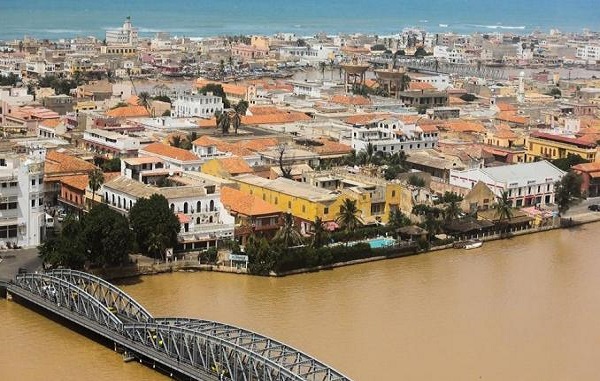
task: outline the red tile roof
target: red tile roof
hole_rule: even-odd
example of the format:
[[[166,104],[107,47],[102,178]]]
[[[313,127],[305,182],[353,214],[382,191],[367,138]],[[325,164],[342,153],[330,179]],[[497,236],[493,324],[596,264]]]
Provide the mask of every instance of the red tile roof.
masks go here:
[[[530,134],[531,137],[536,138],[559,142],[576,145],[583,148],[596,148],[598,144],[588,142],[579,138],[575,138],[564,136],[546,133],[535,131]]]
[[[107,111],[106,114],[107,116],[119,118],[132,117],[149,117],[150,115],[147,109],[142,106],[137,105],[135,106],[128,106],[120,107]]]
[[[55,151],[48,151],[46,155],[45,164],[45,173],[48,175],[67,174],[87,172],[96,168],[93,164],[82,159],[59,152]]]
[[[70,187],[84,192],[88,185],[89,180],[88,179],[88,175],[86,174],[84,175],[79,175],[65,176],[60,179],[61,184],[66,185]]]
[[[330,101],[333,103],[345,105],[353,105],[357,106],[362,105],[369,105],[372,103],[370,99],[366,97],[360,96],[335,95],[331,97]]]
[[[222,158],[216,159],[212,159],[219,162],[222,168],[232,176],[242,174],[249,173],[253,173],[253,171],[246,161],[241,158],[236,156]]]
[[[196,161],[200,159],[196,155],[189,151],[184,149],[173,147],[172,146],[157,142],[158,143],[153,143],[145,147],[141,152],[145,152],[162,156],[182,161]]]
[[[226,207],[235,212],[248,216],[256,216],[281,213],[281,211],[276,207],[255,196],[247,194],[232,188],[226,187],[221,188],[221,201]]]

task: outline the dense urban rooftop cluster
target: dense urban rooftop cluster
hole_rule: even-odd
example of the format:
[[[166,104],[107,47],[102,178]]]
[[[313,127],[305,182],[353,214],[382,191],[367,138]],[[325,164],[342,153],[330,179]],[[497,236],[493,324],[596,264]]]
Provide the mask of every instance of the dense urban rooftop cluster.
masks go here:
[[[600,35],[590,32],[569,35],[556,32],[523,36],[498,33],[468,35],[434,34],[409,28],[394,36],[339,35],[305,38],[283,33],[273,36],[236,36],[199,39],[174,38],[162,32],[151,38],[141,38],[129,18],[121,28],[107,31],[105,39],[85,38],[52,41],[28,39],[0,42],[0,124],[4,136],[0,144],[0,178],[4,223],[0,230],[3,243],[37,246],[47,238],[48,221],[66,211],[82,216],[100,202],[125,216],[140,199],[163,195],[180,224],[175,253],[202,252],[231,240],[245,246],[252,237],[272,238],[289,224],[305,239],[316,235],[316,225],[332,232],[345,228],[341,214],[352,201],[360,226],[385,226],[397,222],[398,212],[407,217],[406,224],[424,224],[430,208],[450,193],[457,195],[458,209],[450,218],[503,219],[488,211],[502,201],[519,210],[519,224],[540,224],[556,210],[558,181],[569,173],[577,174],[584,196],[600,196],[600,80],[595,75],[600,59]],[[453,222],[454,233],[466,227]]]

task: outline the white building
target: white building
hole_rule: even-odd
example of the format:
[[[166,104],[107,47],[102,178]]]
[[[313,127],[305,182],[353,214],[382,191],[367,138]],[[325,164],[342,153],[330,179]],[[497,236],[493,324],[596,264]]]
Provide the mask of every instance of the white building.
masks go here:
[[[128,16],[125,21],[121,28],[111,29],[106,30],[106,41],[107,45],[125,45],[132,46],[137,44],[138,40],[138,29],[133,27],[131,23],[131,18]]]
[[[321,98],[321,89],[323,85],[322,83],[311,81],[295,81],[291,82],[293,86],[293,95],[303,95],[307,96],[311,98]]]
[[[140,198],[148,198],[154,194],[161,194],[167,199],[171,209],[177,216],[181,224],[181,229],[178,236],[179,244],[174,251],[201,251],[216,246],[219,239],[232,239],[234,235],[234,217],[229,214],[220,201],[220,192],[216,184],[206,180],[203,186],[191,186],[159,187],[144,184],[126,177],[121,176],[102,185],[102,193],[105,201],[109,206],[122,212],[127,213]]]
[[[167,169],[185,171],[199,171],[202,164],[205,160],[200,158],[190,151],[158,142],[157,143],[153,143],[139,150],[139,157],[153,157],[162,160],[165,164],[164,168]]]
[[[497,167],[471,169],[462,171],[450,170],[449,184],[471,189],[479,180],[484,183],[499,197],[506,191],[513,206],[518,207],[536,205],[543,205],[553,203],[555,198],[554,189],[554,183],[560,179],[566,173],[547,161],[538,161],[540,162],[522,163]]]
[[[452,87],[451,81],[450,80],[450,76],[445,74],[435,74],[414,73],[410,73],[411,81],[418,83],[426,83],[434,86],[437,91],[443,91],[447,90]]]
[[[91,129],[83,132],[82,144],[90,151],[111,157],[128,157],[137,156],[140,145],[140,139],[126,135],[121,134],[111,131],[99,129]]]
[[[593,61],[600,61],[600,45],[585,45],[577,48],[576,57],[588,61],[588,62]]]
[[[44,171],[44,161],[45,149],[34,149],[28,155],[0,157],[0,246],[5,247],[7,242],[24,247],[31,247],[40,245],[45,236],[44,185],[43,181]]]
[[[172,112],[172,117],[182,117],[186,118],[191,117],[196,117],[209,118],[214,116],[218,112],[222,112],[224,108],[222,98],[218,96],[216,96],[209,92],[207,95],[199,94],[188,94],[178,95],[176,99],[173,101]]]
[[[445,62],[454,63],[462,63],[466,62],[466,57],[464,52],[462,49],[453,47],[443,46],[435,46],[433,50],[433,56],[441,61]]]
[[[285,60],[292,60],[297,61],[301,64],[306,64],[313,65],[319,62],[324,62],[334,60],[339,51],[339,47],[331,45],[316,44],[310,47],[286,46],[279,48],[280,59]]]
[[[369,143],[373,145],[375,152],[380,151],[385,153],[392,154],[403,151],[407,154],[415,150],[436,148],[438,144],[439,132],[435,126],[429,125],[419,126],[415,124],[407,123],[397,119],[381,119],[364,126],[352,128],[352,133],[351,146],[357,152],[366,149]]]

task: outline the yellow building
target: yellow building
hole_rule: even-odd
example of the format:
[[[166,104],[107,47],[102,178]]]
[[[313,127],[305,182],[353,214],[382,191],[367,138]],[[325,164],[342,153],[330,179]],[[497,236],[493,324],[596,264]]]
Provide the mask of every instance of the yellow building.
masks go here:
[[[541,159],[553,160],[558,159],[565,158],[570,154],[577,155],[586,160],[593,162],[600,161],[597,144],[586,141],[579,138],[573,138],[559,135],[537,132],[533,132],[527,140],[526,149],[527,149],[526,158],[527,162],[530,162]]]
[[[279,178],[271,180],[250,174],[244,174],[231,179],[237,182],[240,191],[257,196],[275,206],[283,212],[291,213],[295,218],[303,234],[310,231],[313,222],[318,216],[325,222],[334,222],[338,216],[342,204],[346,198],[356,200],[359,220],[366,224],[375,223],[379,221],[383,223],[387,222],[390,208],[400,204],[401,192],[399,185],[390,186],[375,192],[375,187],[370,191],[355,187],[339,190],[335,190],[314,186],[304,182],[299,182],[284,178]]]

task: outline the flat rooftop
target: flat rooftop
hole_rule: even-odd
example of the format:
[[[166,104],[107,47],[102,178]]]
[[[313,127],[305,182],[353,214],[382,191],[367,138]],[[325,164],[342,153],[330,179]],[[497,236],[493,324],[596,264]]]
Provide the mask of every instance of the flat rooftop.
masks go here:
[[[268,179],[251,174],[244,174],[235,177],[232,179],[239,182],[268,189],[296,197],[316,202],[327,202],[336,200],[340,192],[338,192],[316,187],[306,183],[299,182],[281,177],[274,180]]]

